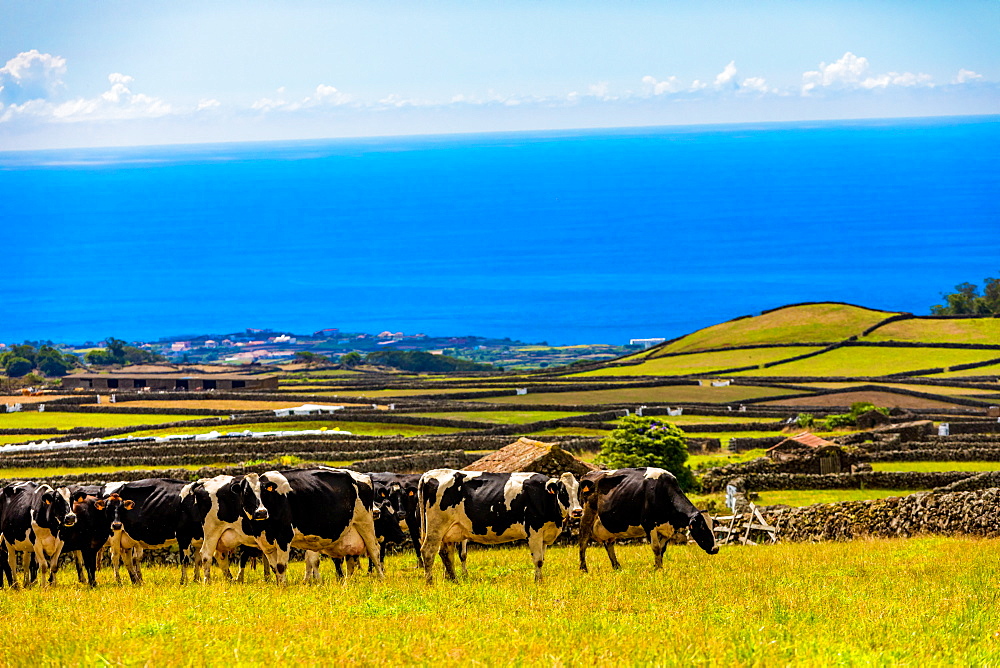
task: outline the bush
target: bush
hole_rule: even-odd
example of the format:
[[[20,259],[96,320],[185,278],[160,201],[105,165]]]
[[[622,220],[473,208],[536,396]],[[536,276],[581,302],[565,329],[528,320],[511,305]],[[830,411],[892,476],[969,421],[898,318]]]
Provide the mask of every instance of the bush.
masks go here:
[[[594,461],[612,468],[657,467],[662,468],[674,474],[683,490],[687,491],[696,488],[696,481],[691,470],[686,464],[688,457],[688,451],[683,432],[673,424],[650,417],[641,417],[630,415],[622,420],[619,427],[614,430],[601,442],[601,451]]]
[[[17,378],[25,375],[31,371],[33,367],[32,363],[28,360],[22,357],[12,357],[6,360],[5,370],[7,375],[12,378]]]

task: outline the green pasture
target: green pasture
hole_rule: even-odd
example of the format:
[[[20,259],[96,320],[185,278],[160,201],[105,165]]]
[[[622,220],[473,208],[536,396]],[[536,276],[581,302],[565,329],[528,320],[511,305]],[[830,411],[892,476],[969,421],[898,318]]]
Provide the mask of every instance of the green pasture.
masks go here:
[[[88,413],[60,412],[50,410],[43,412],[21,412],[0,414],[0,429],[40,428],[67,429],[78,427],[113,428],[191,420],[197,420],[205,417],[196,415],[179,415],[104,413]]]
[[[335,391],[312,392],[311,394],[318,396],[341,396],[345,398],[368,398],[383,399],[395,397],[404,397],[424,395],[440,395],[445,396],[450,394],[483,391],[505,391],[514,396],[514,388],[496,388],[492,387],[476,388],[437,388],[413,389],[358,390],[347,388]]]
[[[900,383],[885,383],[879,382],[878,387],[901,389],[947,397],[975,396],[983,394],[985,390],[969,387],[956,387],[940,385],[924,385]],[[797,383],[795,385],[818,389],[848,389],[857,387],[863,383],[856,382],[819,382],[815,383]],[[1000,393],[1000,385],[996,390]]]
[[[193,465],[179,465],[155,466],[133,465],[125,466],[60,467],[36,467],[14,468],[0,468],[0,479],[35,479],[74,474],[96,474],[113,473],[125,471],[144,470],[184,469],[194,471],[207,466],[203,464]],[[220,467],[233,465],[233,463],[219,462],[210,465]],[[4,462],[2,456],[0,456],[0,467]]]
[[[474,549],[469,556],[470,577],[455,584],[439,581],[427,587],[410,554],[389,555],[383,582],[361,573],[341,584],[333,580],[331,564],[324,558],[324,584],[301,585],[302,563],[292,563],[289,585],[279,591],[253,570],[243,585],[215,579],[211,584],[177,585],[177,567],[145,567],[145,587],[109,585],[110,570],[103,569],[96,590],[77,584],[70,568],[63,569],[55,587],[0,593],[0,612],[5,620],[4,663],[11,665],[398,665],[871,665],[991,665],[1000,655],[1000,571],[996,567],[997,540],[931,537],[925,538],[723,548],[719,555],[709,556],[692,546],[668,548],[663,571],[652,572],[650,548],[638,544],[617,547],[623,570],[612,572],[600,547],[589,551],[590,574],[578,571],[576,547],[554,547],[547,552],[544,583],[535,584],[526,547]]]
[[[697,471],[701,471],[734,463],[740,463],[750,461],[765,455],[765,449],[753,449],[742,452],[732,452],[725,450],[717,453],[698,455],[689,455],[687,465],[691,468]]]
[[[757,370],[738,372],[735,376],[879,376],[936,367],[945,367],[997,358],[997,350],[978,350],[926,348],[843,347],[806,359]]]
[[[778,430],[773,431],[715,432],[685,432],[685,436],[691,438],[716,438],[720,439],[723,449],[727,448],[730,441],[734,438],[760,438],[780,436],[789,437],[795,433],[782,433]],[[849,431],[835,431],[833,432],[815,432],[816,435],[825,439],[830,439],[850,433]],[[794,432],[799,433],[805,430]]]
[[[1000,462],[982,461],[903,461],[899,462],[872,462],[872,468],[876,471],[928,472],[949,471],[960,471],[977,472],[996,471],[1000,470]]]
[[[690,385],[613,389],[601,390],[584,390],[572,392],[540,392],[517,396],[508,396],[466,400],[502,404],[515,404],[519,405],[542,404],[573,406],[631,403],[638,405],[650,403],[678,403],[699,402],[725,404],[734,403],[753,398],[770,397],[779,397],[794,392],[790,390],[761,387],[731,385],[726,387],[717,387]]]
[[[532,438],[540,438],[554,436],[566,436],[595,437],[602,438],[610,434],[611,429],[604,430],[595,428],[568,426],[570,427],[561,427],[553,428],[532,432],[525,436]]]
[[[746,345],[782,343],[833,343],[860,334],[867,328],[894,314],[853,306],[834,304],[817,304],[789,307],[758,316],[718,324],[695,332],[659,350],[660,353],[685,352]]]
[[[1000,363],[970,369],[957,371],[948,371],[940,373],[927,375],[928,378],[936,378],[947,379],[951,378],[958,379],[970,376],[1000,376]]]
[[[931,319],[915,318],[890,323],[877,329],[863,339],[865,341],[890,341],[936,343],[1000,344],[1000,318],[966,318],[937,320]]]
[[[499,424],[524,424],[534,422],[586,415],[588,413],[559,411],[473,411],[469,412],[443,412],[421,413],[407,414],[419,417],[478,421]]]
[[[224,421],[202,426],[144,430],[131,433],[132,436],[155,436],[178,435],[206,433],[215,430],[221,433],[249,431],[300,431],[321,429],[325,428],[329,431],[345,431],[358,435],[392,436],[396,435],[411,436],[452,433],[464,430],[457,428],[400,424],[336,421],[275,422],[246,424],[231,424]]]
[[[835,503],[876,499],[913,494],[916,490],[857,489],[832,489],[830,490],[784,490],[762,491],[754,502],[758,505],[771,505],[806,506],[818,503]]]
[[[648,359],[641,364],[628,366],[613,366],[571,375],[570,377],[635,376],[681,376],[706,373],[727,369],[762,364],[813,352],[822,349],[817,347],[793,346],[776,348],[760,348],[741,350],[728,350],[689,354],[670,357],[656,357]]]
[[[0,445],[28,443],[33,441],[38,442],[61,435],[59,434],[44,434],[38,435],[34,434],[26,435],[6,435],[0,434]]]

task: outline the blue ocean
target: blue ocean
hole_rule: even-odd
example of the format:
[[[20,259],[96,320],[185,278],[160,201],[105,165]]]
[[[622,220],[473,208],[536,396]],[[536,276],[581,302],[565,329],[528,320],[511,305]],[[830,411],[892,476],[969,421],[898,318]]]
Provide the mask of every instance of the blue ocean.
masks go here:
[[[333,326],[345,331],[488,335],[559,344],[626,343],[630,338],[678,336],[709,324],[793,302],[832,300],[923,314],[957,283],[1000,275],[1000,117],[927,119],[653,128],[21,152],[0,152],[0,200],[4,277],[0,282],[0,341],[146,339],[177,334],[232,332],[255,327],[306,333]]]

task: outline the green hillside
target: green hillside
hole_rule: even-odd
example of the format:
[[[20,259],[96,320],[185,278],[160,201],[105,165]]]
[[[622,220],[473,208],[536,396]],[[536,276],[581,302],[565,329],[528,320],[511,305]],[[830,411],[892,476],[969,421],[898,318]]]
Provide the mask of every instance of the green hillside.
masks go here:
[[[657,350],[651,357],[668,353],[700,351],[746,345],[804,343],[833,343],[844,340],[852,336],[859,336],[867,329],[895,314],[851,305],[827,303],[791,306],[765,313],[759,316],[726,322],[697,331]]]
[[[635,366],[610,366],[574,375],[574,377],[626,376],[670,376],[700,374],[721,370],[762,364],[818,351],[823,348],[803,346],[786,346],[786,347],[727,350],[671,356],[655,357]]]
[[[936,343],[958,343],[1000,345],[1000,318],[975,318],[945,319],[913,318],[889,323],[877,329],[863,339],[865,341],[890,341]]]

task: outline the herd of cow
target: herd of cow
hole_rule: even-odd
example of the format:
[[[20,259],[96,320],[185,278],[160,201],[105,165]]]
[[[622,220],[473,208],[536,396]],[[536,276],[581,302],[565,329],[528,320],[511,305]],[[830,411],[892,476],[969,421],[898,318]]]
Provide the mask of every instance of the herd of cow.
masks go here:
[[[667,539],[677,530],[688,529],[695,542],[710,555],[718,552],[710,516],[694,508],[670,473],[656,467],[588,472],[579,481],[570,473],[551,478],[539,473],[499,473],[438,469],[423,474],[361,473],[343,469],[321,467],[202,479],[194,482],[158,478],[101,485],[52,488],[48,485],[22,481],[4,487],[0,499],[0,582],[17,588],[18,557],[21,553],[25,587],[38,579],[43,585],[53,581],[62,552],[75,554],[79,579],[95,587],[98,557],[109,546],[116,581],[123,562],[133,584],[142,584],[141,561],[143,550],[177,546],[183,585],[189,564],[208,582],[214,560],[230,578],[230,559],[239,554],[239,581],[249,558],[262,557],[279,584],[284,584],[291,548],[305,550],[305,581],[319,580],[320,555],[332,556],[339,576],[354,571],[361,555],[369,557],[369,568],[382,577],[385,546],[411,541],[430,584],[435,555],[440,555],[448,579],[456,579],[453,557],[457,548],[465,572],[467,543],[496,544],[526,539],[535,565],[535,580],[540,580],[546,547],[553,543],[569,520],[579,520],[580,570],[587,571],[586,548],[591,541],[603,544],[615,569],[620,567],[614,548],[616,539],[646,536],[652,548],[655,568],[660,568]]]

